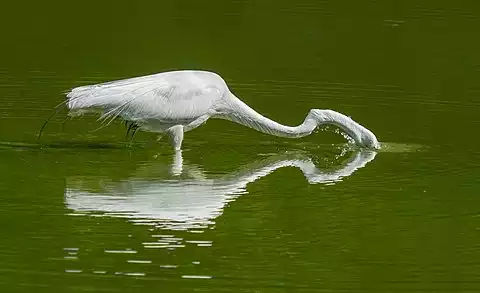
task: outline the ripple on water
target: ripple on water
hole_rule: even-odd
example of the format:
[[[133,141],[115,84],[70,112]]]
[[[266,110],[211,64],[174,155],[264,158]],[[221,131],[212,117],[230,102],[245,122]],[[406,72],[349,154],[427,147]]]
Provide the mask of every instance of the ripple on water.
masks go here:
[[[79,249],[80,248],[64,248],[65,251],[68,251],[77,253]]]
[[[65,269],[65,272],[68,273],[80,273],[84,272],[82,270],[74,269]]]
[[[150,260],[127,260],[127,263],[145,264],[150,264],[153,262]]]
[[[144,248],[149,249],[169,249],[182,248],[187,247],[184,245],[178,244],[180,245],[144,245]]]
[[[377,151],[380,153],[402,153],[417,152],[424,151],[428,150],[429,147],[425,146],[426,145],[412,144],[394,143],[384,142],[386,143],[381,142],[381,149]]]
[[[129,273],[124,273],[124,275],[129,276],[133,276],[137,277],[146,276],[146,273],[138,272],[127,272]]]
[[[116,254],[135,254],[138,252],[134,250],[104,250],[105,253]]]
[[[187,279],[211,279],[212,277],[213,276],[203,275],[182,275],[182,278]]]
[[[170,269],[174,269],[178,267],[177,265],[160,265],[160,268]]]

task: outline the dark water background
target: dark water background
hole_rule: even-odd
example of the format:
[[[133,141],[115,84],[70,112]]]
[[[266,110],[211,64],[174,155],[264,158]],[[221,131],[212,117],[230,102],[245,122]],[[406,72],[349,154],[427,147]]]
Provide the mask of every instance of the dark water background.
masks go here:
[[[480,3],[473,1],[436,1],[173,1],[105,2],[20,1],[3,3],[0,21],[0,205],[1,209],[0,282],[1,292],[359,292],[480,292],[479,148],[480,72]],[[309,108],[329,108],[348,114],[372,130],[386,147],[378,153],[342,151],[343,137],[332,132],[321,132],[298,141],[274,138],[226,121],[213,121],[186,135],[182,157],[176,157],[166,143],[155,144],[155,136],[140,132],[132,149],[126,146],[124,126],[119,122],[100,130],[94,116],[68,121],[62,131],[63,111],[47,127],[40,146],[35,143],[38,130],[55,105],[64,100],[63,93],[71,87],[175,69],[201,69],[214,71],[223,76],[236,95],[264,115],[287,125],[300,124]]]

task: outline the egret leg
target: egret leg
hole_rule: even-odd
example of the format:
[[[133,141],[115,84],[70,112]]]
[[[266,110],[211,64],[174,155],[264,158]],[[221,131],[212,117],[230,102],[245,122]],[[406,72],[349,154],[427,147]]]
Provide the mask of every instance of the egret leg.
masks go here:
[[[184,132],[183,125],[177,125],[172,127],[171,126],[168,130],[168,133],[171,139],[171,143],[175,150],[180,150],[181,148],[182,143],[184,135]]]
[[[130,146],[131,146],[134,140],[134,137],[139,127],[137,126],[139,125],[134,125],[133,128],[131,137],[130,142]]]
[[[129,134],[133,127],[134,130],[137,126],[138,127],[134,122],[130,122],[130,126],[129,124],[126,134],[126,139],[128,139]],[[132,138],[133,140],[133,136],[132,134]],[[126,124],[127,126],[127,123]]]

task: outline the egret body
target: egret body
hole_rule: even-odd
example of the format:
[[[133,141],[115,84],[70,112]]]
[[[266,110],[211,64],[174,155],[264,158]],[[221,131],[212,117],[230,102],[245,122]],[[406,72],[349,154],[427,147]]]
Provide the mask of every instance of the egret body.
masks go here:
[[[119,117],[131,123],[141,130],[170,135],[173,147],[177,150],[181,149],[184,133],[200,126],[210,118],[217,118],[229,120],[267,134],[290,138],[297,138],[309,135],[319,126],[325,124],[332,124],[338,126],[360,146],[377,149],[381,146],[373,133],[347,116],[332,110],[314,109],[310,110],[303,123],[297,126],[285,126],[263,116],[251,108],[239,99],[231,92],[223,78],[213,72],[190,70],[179,70],[159,73],[145,76],[74,88],[67,95],[66,105],[71,116],[92,112],[101,113],[101,119],[107,123]]]

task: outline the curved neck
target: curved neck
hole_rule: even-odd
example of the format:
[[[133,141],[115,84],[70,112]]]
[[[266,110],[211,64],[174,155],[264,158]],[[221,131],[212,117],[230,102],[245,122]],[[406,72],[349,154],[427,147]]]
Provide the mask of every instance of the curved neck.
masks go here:
[[[308,115],[305,119],[303,123],[297,126],[286,126],[276,122],[258,113],[232,94],[230,92],[230,96],[225,100],[227,104],[222,106],[226,108],[221,110],[217,117],[238,123],[264,133],[281,137],[296,138],[309,135],[317,126],[317,120],[312,115]]]
[[[222,100],[223,104],[218,106],[216,117],[230,120],[264,133],[282,137],[295,138],[306,136],[312,133],[318,125],[331,124],[336,126],[343,130],[351,140],[355,141],[358,145],[370,147],[377,149],[380,147],[377,139],[372,132],[344,114],[332,110],[324,109],[311,109],[305,119],[303,123],[297,126],[285,126],[265,117],[258,113],[240,100],[231,93],[228,93],[228,96]]]

